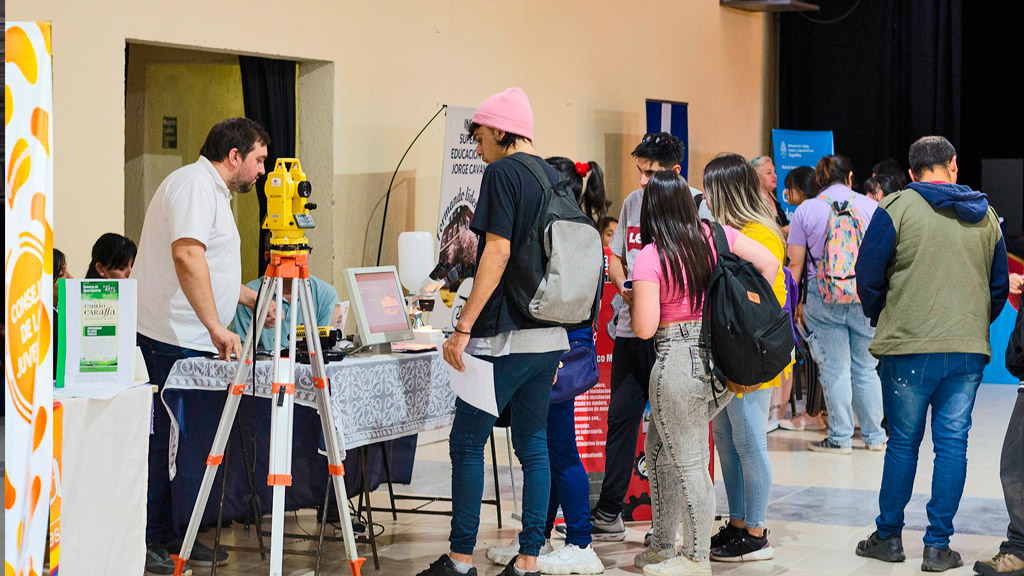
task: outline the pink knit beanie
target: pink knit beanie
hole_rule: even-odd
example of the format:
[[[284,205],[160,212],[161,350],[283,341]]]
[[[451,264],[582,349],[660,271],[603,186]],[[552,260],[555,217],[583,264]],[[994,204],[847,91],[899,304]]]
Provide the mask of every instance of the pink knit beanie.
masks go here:
[[[533,116],[527,95],[520,88],[512,87],[487,99],[481,104],[472,117],[472,122],[487,127],[507,132],[524,137],[532,141],[533,137]]]

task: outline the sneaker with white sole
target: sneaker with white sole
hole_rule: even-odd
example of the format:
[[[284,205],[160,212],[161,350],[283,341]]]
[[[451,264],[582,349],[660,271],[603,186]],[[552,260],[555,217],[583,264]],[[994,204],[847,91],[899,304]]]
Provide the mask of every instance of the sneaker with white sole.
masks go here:
[[[612,520],[607,520],[605,516],[600,511],[595,511],[591,516],[592,531],[591,529],[592,539],[598,541],[613,541],[617,542],[625,539],[626,535],[624,523],[621,514],[617,514]]]
[[[886,451],[887,443],[884,441],[878,444],[865,444],[866,449],[870,451],[882,452]]]
[[[844,446],[834,442],[830,438],[826,438],[818,442],[812,442],[807,445],[808,450],[816,452],[826,453],[841,454],[847,455],[852,453],[852,447],[848,445]]]
[[[719,562],[730,562],[734,563],[764,560],[768,560],[774,557],[774,551],[767,539],[768,533],[767,529],[761,537],[756,537],[745,531],[737,538],[730,540],[723,545],[712,549],[710,553],[711,560]]]
[[[555,551],[540,555],[537,560],[537,567],[542,574],[561,575],[578,574],[582,575],[603,574],[604,566],[591,546],[581,548],[573,544],[568,544]]]
[[[663,549],[651,546],[648,546],[644,551],[634,557],[634,566],[638,568],[643,568],[648,565],[663,562],[673,558],[676,554],[675,547]]]
[[[707,560],[700,562],[696,562],[684,555],[679,555],[663,562],[644,566],[643,571],[644,576],[683,576],[712,575],[711,563]]]
[[[498,565],[505,566],[514,558],[518,555],[520,546],[518,535],[506,544],[493,546],[488,548],[485,555],[488,560]],[[549,541],[546,541],[540,550],[539,555],[551,554],[554,550]]]

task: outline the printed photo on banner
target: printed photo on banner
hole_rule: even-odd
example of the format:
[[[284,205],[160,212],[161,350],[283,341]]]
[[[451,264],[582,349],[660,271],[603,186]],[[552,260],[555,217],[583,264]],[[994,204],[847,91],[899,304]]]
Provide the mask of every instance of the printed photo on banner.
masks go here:
[[[435,325],[440,328],[452,328],[461,308],[458,295],[468,291],[459,289],[471,287],[469,280],[475,275],[477,252],[477,237],[469,228],[478,202],[481,180],[486,165],[476,154],[476,144],[468,130],[475,108],[450,106],[447,109],[444,155],[438,223],[436,231],[437,261],[453,265],[446,284],[440,291],[445,310],[436,315]]]

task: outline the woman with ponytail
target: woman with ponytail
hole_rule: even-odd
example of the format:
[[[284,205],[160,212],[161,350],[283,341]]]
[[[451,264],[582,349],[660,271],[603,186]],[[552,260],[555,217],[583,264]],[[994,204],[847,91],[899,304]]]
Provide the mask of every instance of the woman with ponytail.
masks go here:
[[[807,446],[813,451],[841,454],[851,454],[855,414],[866,447],[873,451],[884,451],[887,435],[881,425],[883,414],[881,386],[876,368],[877,360],[867,351],[875,331],[865,316],[858,298],[843,303],[833,296],[828,286],[835,284],[834,275],[825,276],[823,258],[828,240],[831,252],[855,260],[859,250],[859,242],[868,226],[878,205],[876,201],[852,191],[853,174],[849,159],[833,154],[820,159],[814,171],[820,191],[815,197],[802,203],[795,212],[789,237],[789,265],[794,277],[806,283],[806,301],[797,317],[807,328],[810,351],[820,370],[822,387],[828,412],[828,436]],[[849,242],[840,235],[836,224],[841,216],[836,209],[844,206],[853,219],[847,219],[848,228],[860,227],[861,235],[850,234]],[[837,242],[842,242],[841,250],[836,250]]]
[[[611,201],[606,198],[603,170],[597,162],[573,162],[570,158],[560,157],[549,157],[545,161],[557,170],[563,181],[567,182],[574,193],[578,203],[585,214],[595,222],[595,226],[604,218]]]

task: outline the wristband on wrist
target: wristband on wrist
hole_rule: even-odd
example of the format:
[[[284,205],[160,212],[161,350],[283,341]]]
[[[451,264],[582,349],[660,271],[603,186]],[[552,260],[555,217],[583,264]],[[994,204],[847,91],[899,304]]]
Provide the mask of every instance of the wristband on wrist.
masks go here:
[[[454,332],[461,334],[468,335],[472,334],[471,333],[471,332],[461,330],[456,326],[453,327]]]

